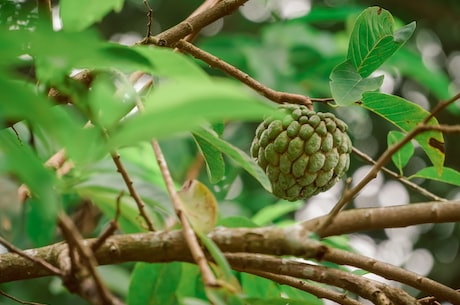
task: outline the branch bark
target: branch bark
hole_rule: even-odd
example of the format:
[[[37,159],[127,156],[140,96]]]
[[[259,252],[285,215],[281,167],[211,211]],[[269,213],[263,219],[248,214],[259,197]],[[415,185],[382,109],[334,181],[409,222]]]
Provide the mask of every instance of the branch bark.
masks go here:
[[[327,247],[318,241],[310,238],[311,234],[304,225],[301,224],[285,228],[270,227],[260,228],[217,228],[208,235],[224,253],[252,253],[274,255],[288,255],[306,258],[331,261],[339,264],[355,266],[382,276],[389,279],[393,279],[412,286],[440,300],[446,300],[455,304],[460,304],[460,293],[450,288],[426,278],[400,268],[353,253],[338,250]],[[95,257],[98,263],[102,265],[133,261],[156,262],[167,262],[176,261],[193,262],[192,256],[181,231],[156,232],[111,236],[106,241],[95,253]],[[13,253],[0,254],[0,283],[51,275],[50,271],[32,262]],[[59,254],[67,249],[67,244],[59,243],[47,247],[30,250],[27,253],[38,257],[57,267]],[[445,202],[430,209],[430,202],[425,204],[393,207],[395,213],[390,213],[394,219],[399,215],[398,209],[407,209],[413,206],[427,214],[436,215],[440,219],[448,214],[442,209],[445,205],[449,211],[454,207]],[[88,245],[95,240],[87,240]],[[431,218],[425,222],[433,223]],[[459,202],[450,203],[458,206]],[[460,220],[458,213],[456,221]],[[368,209],[365,213],[372,211]]]

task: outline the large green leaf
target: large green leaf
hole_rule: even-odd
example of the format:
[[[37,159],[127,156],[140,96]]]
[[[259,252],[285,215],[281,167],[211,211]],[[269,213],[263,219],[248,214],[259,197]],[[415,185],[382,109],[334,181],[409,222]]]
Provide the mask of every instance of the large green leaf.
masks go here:
[[[271,185],[266,175],[257,163],[244,152],[243,151],[218,137],[216,133],[209,129],[202,128],[198,129],[194,132],[194,135],[199,137],[206,141],[211,145],[228,156],[257,180],[267,191],[271,192]]]
[[[260,119],[271,111],[273,107],[260,101],[240,87],[231,82],[215,81],[211,83],[189,80],[185,82],[168,82],[161,85],[152,92],[147,98],[145,111],[132,116],[121,123],[113,134],[110,140],[111,147],[116,147],[134,144],[141,141],[168,136],[176,132],[192,130],[207,122],[214,122],[226,119]]]
[[[410,141],[394,154],[392,156],[392,160],[393,162],[400,172],[401,176],[403,174],[402,170],[407,164],[414,152],[414,146]],[[398,131],[390,131],[387,136],[387,143],[389,147],[397,142],[401,141],[405,135]]]
[[[43,161],[39,159],[28,145],[20,142],[19,138],[16,137],[12,131],[8,129],[0,130],[0,152],[5,163],[2,167],[6,171],[16,176],[27,186],[31,193],[32,198],[27,201],[27,231],[32,241],[38,246],[42,246],[50,243],[54,237],[56,224],[56,219],[60,204],[59,198],[54,189],[55,187],[56,179],[52,171],[44,167]]]
[[[420,123],[431,114],[420,106],[400,97],[376,92],[369,92],[364,94],[360,105],[370,110],[384,118],[402,130],[408,132],[415,128]],[[421,133],[414,138],[420,145],[438,171],[442,170],[445,157],[444,148],[444,141],[443,134],[438,131],[429,131]],[[439,124],[436,118],[431,118],[427,124],[436,125]]]
[[[438,170],[434,167],[427,167],[410,176],[409,179],[417,178],[421,178],[433,180],[451,184],[456,186],[460,186],[460,172],[454,169],[446,167],[442,168],[442,174],[440,175]]]
[[[350,105],[355,102],[360,100],[364,92],[378,90],[383,82],[383,76],[368,78],[364,78],[358,73],[349,60],[347,60],[334,68],[330,76],[330,85],[332,96],[336,104],[344,106]]]
[[[173,305],[178,304],[176,290],[182,276],[182,264],[177,262],[160,264],[152,264],[140,262],[136,264],[132,276],[129,288],[128,297],[128,305],[137,305],[154,304]]]
[[[415,21],[394,32],[394,21],[392,16],[388,11],[378,7],[370,7],[360,14],[356,21],[350,38],[347,58],[349,59],[359,74],[363,77],[367,77],[396,52],[410,37],[415,29]]]
[[[60,11],[64,29],[68,31],[80,31],[88,27],[94,23],[101,20],[110,12],[114,10],[118,13],[122,8],[125,0],[106,0],[102,1],[82,0],[77,1],[69,0],[62,0],[60,3]]]

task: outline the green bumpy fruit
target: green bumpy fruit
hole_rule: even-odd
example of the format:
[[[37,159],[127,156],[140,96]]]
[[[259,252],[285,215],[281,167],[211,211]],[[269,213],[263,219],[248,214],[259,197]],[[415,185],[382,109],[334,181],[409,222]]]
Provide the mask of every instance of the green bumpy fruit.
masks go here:
[[[252,156],[265,172],[271,182],[273,194],[278,197],[292,201],[308,198],[329,189],[345,174],[349,167],[352,146],[351,141],[346,132],[348,128],[346,124],[331,113],[317,113],[302,105],[287,104],[279,107],[285,116],[275,118],[271,117],[264,120],[258,127],[250,150]]]

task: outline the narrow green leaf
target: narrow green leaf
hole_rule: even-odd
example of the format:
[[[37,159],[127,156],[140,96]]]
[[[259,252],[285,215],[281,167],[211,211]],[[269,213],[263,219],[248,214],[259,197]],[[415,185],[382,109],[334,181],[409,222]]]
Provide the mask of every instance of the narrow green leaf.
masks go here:
[[[225,163],[221,151],[220,151],[208,142],[199,136],[195,134],[193,134],[195,140],[203,156],[206,163],[207,172],[210,182],[214,184],[220,181],[223,177],[225,173]]]
[[[237,280],[233,274],[232,270],[227,260],[222,252],[212,239],[206,235],[199,232],[196,232],[201,241],[211,255],[213,259],[216,263],[219,270],[218,274],[220,279],[226,282],[227,285],[232,288],[235,292],[239,292],[240,288]]]
[[[257,163],[244,152],[238,148],[223,140],[219,138],[215,132],[209,129],[202,128],[197,130],[193,133],[199,136],[203,139],[228,156],[257,180],[266,190],[271,192],[271,185],[266,175]]]
[[[263,299],[276,298],[280,297],[280,290],[278,285],[274,282],[270,280],[261,277],[246,273],[241,273],[241,283],[244,293],[249,297],[259,298]]]
[[[347,58],[349,59],[356,70],[362,77],[367,77],[396,52],[410,37],[415,29],[415,22],[409,24],[394,33],[394,21],[392,16],[388,11],[378,7],[370,7],[362,12],[358,17],[355,24],[350,38]]]
[[[177,300],[176,291],[182,275],[182,270],[181,263],[176,262],[172,263],[154,264],[139,262],[136,265],[132,274],[128,295],[128,305],[162,304],[167,305],[173,305],[178,304]]]
[[[20,140],[8,129],[0,130],[0,151],[3,155],[5,162],[6,171],[18,177],[22,183],[26,184],[32,194],[32,198],[27,201],[27,225],[26,229],[31,240],[38,246],[42,246],[50,243],[53,239],[55,233],[56,219],[60,204],[59,198],[55,192],[54,188],[56,181],[55,175],[48,169],[44,167],[42,160],[39,159],[27,144],[20,143]]]
[[[107,14],[113,10],[119,12],[122,8],[125,0],[108,0],[100,1],[82,0],[78,1],[64,0],[60,2],[60,11],[64,30],[69,31],[80,31],[103,19]]]
[[[413,129],[430,114],[420,106],[400,97],[376,92],[368,92],[363,95],[361,106],[374,112],[382,117],[402,130],[408,132]],[[415,139],[426,153],[437,170],[441,171],[443,167],[445,157],[444,148],[444,138],[442,133],[438,131],[427,131],[416,136]],[[431,118],[428,124],[433,125],[439,125],[437,118]]]
[[[231,216],[222,219],[218,221],[218,225],[221,226],[229,228],[243,228],[241,227],[248,228],[253,228],[260,227],[250,219],[246,217],[240,216]]]
[[[433,180],[451,184],[456,186],[460,186],[460,172],[454,169],[447,167],[443,167],[441,176],[439,173],[438,168],[433,167],[427,167],[410,176],[409,179],[417,178],[421,178]]]
[[[410,141],[394,154],[392,156],[392,160],[395,165],[399,170],[401,175],[403,175],[403,169],[407,164],[410,159],[414,153],[414,146]],[[395,143],[400,141],[406,136],[402,133],[397,131],[390,131],[387,136],[387,143],[389,147]]]
[[[119,129],[113,133],[109,141],[112,147],[116,147],[135,144],[141,141],[164,137],[180,131],[187,131],[192,130],[207,122],[214,122],[226,119],[238,119],[242,120],[253,119],[260,119],[272,110],[272,106],[261,102],[240,87],[231,82],[215,81],[212,84],[195,80],[189,80],[185,82],[167,82],[154,89],[147,99],[144,113],[138,113],[127,119],[119,125]]]
[[[347,106],[361,99],[363,92],[372,91],[379,89],[383,81],[383,76],[380,76],[372,78],[364,78],[358,73],[349,60],[347,60],[334,68],[330,76],[330,87],[332,95],[337,105]]]
[[[289,297],[289,304],[298,304],[319,305],[323,305],[323,304],[322,300],[315,296],[311,294],[306,292],[287,285],[281,285],[280,288],[283,294]]]
[[[305,204],[301,201],[292,202],[288,201],[282,200],[274,204],[265,207],[259,211],[252,217],[252,221],[258,225],[262,226],[271,224],[275,220],[289,213],[297,210]]]

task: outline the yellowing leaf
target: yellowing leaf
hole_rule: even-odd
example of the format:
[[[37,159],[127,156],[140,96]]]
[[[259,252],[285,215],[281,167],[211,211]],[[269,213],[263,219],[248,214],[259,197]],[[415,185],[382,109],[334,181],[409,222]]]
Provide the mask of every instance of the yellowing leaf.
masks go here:
[[[196,180],[190,180],[185,182],[178,194],[181,200],[182,208],[194,230],[200,233],[207,234],[215,227],[217,220],[218,209],[216,200],[212,192],[202,183]]]

